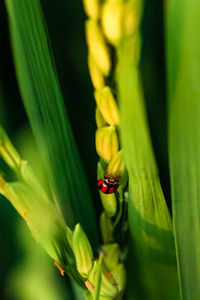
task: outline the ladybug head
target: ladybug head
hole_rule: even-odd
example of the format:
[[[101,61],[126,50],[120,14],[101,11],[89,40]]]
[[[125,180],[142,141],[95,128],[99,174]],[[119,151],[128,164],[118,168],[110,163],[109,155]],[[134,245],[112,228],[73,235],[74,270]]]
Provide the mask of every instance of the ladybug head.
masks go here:
[[[117,177],[109,176],[105,174],[104,176],[104,180],[107,184],[114,185],[119,185],[119,178]]]

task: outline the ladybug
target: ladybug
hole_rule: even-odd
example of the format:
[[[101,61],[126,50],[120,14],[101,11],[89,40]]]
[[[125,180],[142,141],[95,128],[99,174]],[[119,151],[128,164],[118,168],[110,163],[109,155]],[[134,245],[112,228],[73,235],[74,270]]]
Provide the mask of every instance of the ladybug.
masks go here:
[[[116,178],[108,177],[104,176],[104,180],[100,179],[98,181],[98,187],[101,192],[105,194],[110,194],[114,193],[117,188],[119,187],[119,183],[117,179]]]

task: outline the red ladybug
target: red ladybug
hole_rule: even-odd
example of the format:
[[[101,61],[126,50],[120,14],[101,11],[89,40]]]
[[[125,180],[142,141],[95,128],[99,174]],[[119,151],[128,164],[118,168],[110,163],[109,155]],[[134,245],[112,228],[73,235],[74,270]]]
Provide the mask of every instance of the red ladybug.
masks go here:
[[[103,177],[105,178],[104,180],[100,179],[98,181],[98,187],[101,192],[105,194],[111,194],[115,192],[115,191],[119,186],[118,180],[110,177]]]

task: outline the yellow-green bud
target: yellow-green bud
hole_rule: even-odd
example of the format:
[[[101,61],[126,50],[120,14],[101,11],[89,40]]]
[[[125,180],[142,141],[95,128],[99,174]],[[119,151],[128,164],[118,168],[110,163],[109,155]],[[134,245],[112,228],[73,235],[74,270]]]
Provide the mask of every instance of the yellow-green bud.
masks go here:
[[[89,49],[90,52],[96,64],[104,75],[108,76],[111,67],[111,63],[110,56],[106,43],[100,28],[98,24],[95,20],[91,19],[87,21],[86,22],[86,37]]]
[[[114,298],[117,297],[117,296],[119,292],[118,286],[117,285],[115,279],[112,279],[108,277],[105,273],[102,273],[101,292],[100,290],[100,292],[101,296],[114,297]]]
[[[121,149],[112,159],[110,162],[106,171],[106,176],[115,178],[119,178],[120,182],[120,186],[121,185],[125,186],[127,182],[127,173],[124,162],[123,156],[123,152]]]
[[[4,128],[0,127],[0,154],[5,161],[13,170],[17,172],[20,167],[21,163],[21,159],[19,155],[14,147],[10,141],[7,135],[3,129]]]
[[[96,115],[95,113],[96,120],[97,128],[106,127],[108,125],[106,121],[104,119],[97,106],[96,111]]]
[[[99,156],[103,158],[106,162],[110,162],[113,157],[115,156],[118,151],[119,147],[117,134],[115,128],[116,127],[110,126],[106,127],[105,127],[97,129],[96,134],[96,149]]]
[[[110,194],[105,194],[100,192],[100,195],[102,203],[104,210],[106,213],[108,217],[112,217],[116,214],[117,208],[117,204],[116,197],[114,193]]]
[[[118,107],[115,100],[111,90],[108,86],[105,87],[96,91],[95,92],[95,99],[98,107],[102,115],[106,121],[109,125],[119,125],[119,114]]]
[[[87,300],[96,300],[97,298],[94,292],[91,293],[87,291],[87,292],[84,293],[84,299]],[[103,296],[99,295],[98,300],[113,300],[113,297]]]
[[[99,15],[99,0],[83,0],[83,3],[85,11],[88,17],[95,19],[98,19]]]
[[[118,288],[115,280],[110,278],[105,274],[102,271],[101,276],[101,281],[100,296],[107,297],[111,297],[115,298],[118,294]],[[90,272],[88,280],[92,285],[94,289],[94,293],[97,288],[98,283],[99,265],[99,261],[95,261],[94,264],[92,271]]]
[[[118,285],[119,292],[123,291],[125,287],[126,281],[126,271],[124,265],[121,263],[122,264],[118,264],[112,271],[112,273]]]
[[[104,243],[108,243],[113,241],[114,240],[113,235],[113,228],[111,219],[107,216],[105,212],[103,212],[100,217],[100,227],[103,240]]]
[[[118,244],[116,243],[111,243],[113,244],[108,244],[104,245],[101,247],[106,254],[103,259],[105,266],[109,269],[107,270],[111,271],[117,266],[119,259],[120,253],[120,249]]]
[[[89,71],[92,83],[95,89],[103,88],[105,84],[104,76],[103,75],[101,71],[95,62],[91,54],[89,54],[88,59],[88,63]]]
[[[72,245],[75,258],[78,272],[84,277],[87,277],[91,270],[93,265],[93,254],[91,246],[88,240],[86,235],[79,224],[77,224],[73,233],[72,240]]]
[[[93,267],[89,275],[88,280],[92,285],[93,289],[96,289],[98,284],[99,279],[98,277],[98,273],[100,265],[100,261],[98,260],[96,261],[94,261]]]
[[[83,299],[88,300],[96,300],[96,297],[93,293],[87,292],[85,293],[84,294],[84,295],[85,298]],[[105,297],[100,295],[98,299],[99,300],[113,300],[113,297]]]
[[[104,34],[111,44],[116,45],[118,44],[121,38],[122,32],[122,21],[123,9],[123,5],[121,0],[107,0],[104,4],[102,8],[102,23]]]
[[[138,6],[136,3],[136,1],[130,1],[123,4],[123,26],[124,34],[128,36],[129,36],[135,33],[137,30],[139,22]]]

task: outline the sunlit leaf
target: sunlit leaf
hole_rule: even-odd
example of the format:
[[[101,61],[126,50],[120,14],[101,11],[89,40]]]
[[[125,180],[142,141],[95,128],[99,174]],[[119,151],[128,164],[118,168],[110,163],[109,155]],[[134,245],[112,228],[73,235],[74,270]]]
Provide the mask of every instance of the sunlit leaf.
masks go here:
[[[157,168],[152,149],[145,112],[143,97],[137,67],[133,57],[132,48],[125,39],[119,50],[118,84],[119,88],[121,121],[121,136],[125,162],[129,175],[129,196],[128,213],[130,230],[133,243],[133,249],[132,256],[136,255],[136,261],[131,264],[132,271],[137,279],[131,284],[129,281],[129,288],[134,290],[138,295],[138,299],[178,299],[178,290],[176,264],[174,244],[171,219],[168,209],[166,205],[160,182]],[[130,299],[132,299],[133,291],[130,291]]]
[[[182,299],[198,299],[200,295],[200,267],[199,263],[200,255],[200,214],[199,210],[200,190],[200,84],[200,44],[199,37],[200,20],[199,16],[200,8],[200,2],[196,0],[188,1],[179,1],[168,1],[166,8],[167,33],[166,37],[167,45],[168,87],[169,117],[169,145],[170,171],[172,187],[172,193],[173,211],[175,235]]]

